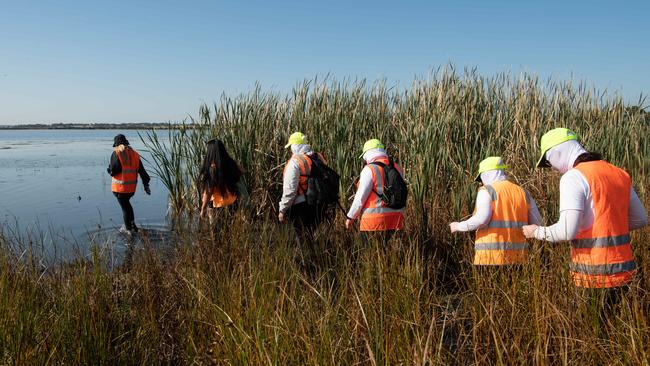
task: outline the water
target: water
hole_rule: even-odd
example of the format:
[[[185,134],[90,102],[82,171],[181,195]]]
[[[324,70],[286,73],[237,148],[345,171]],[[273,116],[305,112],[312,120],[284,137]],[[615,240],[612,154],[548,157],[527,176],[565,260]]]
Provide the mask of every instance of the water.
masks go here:
[[[21,234],[41,232],[52,242],[59,246],[58,251],[70,251],[73,245],[85,250],[89,242],[100,240],[120,244],[126,241],[115,233],[123,222],[120,208],[110,189],[111,178],[106,171],[112,150],[113,137],[119,133],[124,133],[131,144],[145,159],[150,158],[136,131],[90,130],[20,130],[16,131],[0,131],[0,222],[4,227]],[[139,180],[136,195],[131,199],[135,212],[136,222],[140,227],[148,228],[155,238],[166,231],[167,191],[160,181],[152,174],[153,170],[148,163],[144,162],[146,169],[152,178],[151,185],[152,195],[147,197]]]

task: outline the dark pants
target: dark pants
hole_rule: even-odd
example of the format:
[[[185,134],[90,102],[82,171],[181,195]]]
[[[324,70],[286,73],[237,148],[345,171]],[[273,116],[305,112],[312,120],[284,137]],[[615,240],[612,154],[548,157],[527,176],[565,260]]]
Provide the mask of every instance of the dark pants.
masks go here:
[[[295,259],[300,267],[310,275],[316,274],[316,264],[320,261],[322,254],[316,246],[315,230],[321,221],[323,217],[321,212],[313,206],[309,206],[305,201],[291,206],[288,216],[294,228],[296,235],[296,248]]]
[[[113,192],[113,193],[117,199],[120,206],[122,210],[123,216],[124,224],[127,230],[132,230],[137,231],[137,227],[134,221],[134,211],[132,206],[130,202],[131,197],[133,197],[134,193],[119,193]]]
[[[289,217],[293,225],[300,240],[303,240],[305,235],[311,236],[320,221],[321,217],[317,209],[308,205],[305,201],[291,206],[289,213]]]
[[[385,231],[368,231],[360,233],[362,242],[365,246],[369,246],[370,241],[375,240],[379,240],[385,250],[390,240],[395,234],[397,230],[387,230]]]
[[[587,288],[583,289],[583,295],[587,301],[587,305],[591,308],[593,313],[598,314],[599,320],[601,325],[605,325],[614,318],[617,309],[620,303],[629,291],[629,286],[624,286],[609,288]]]

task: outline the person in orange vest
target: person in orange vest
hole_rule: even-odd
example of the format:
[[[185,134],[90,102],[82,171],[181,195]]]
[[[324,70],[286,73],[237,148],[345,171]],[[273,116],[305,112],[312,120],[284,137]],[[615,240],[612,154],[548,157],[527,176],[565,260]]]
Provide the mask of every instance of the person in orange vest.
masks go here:
[[[357,188],[353,202],[346,216],[345,228],[349,230],[353,227],[354,222],[360,215],[359,229],[363,234],[364,242],[368,239],[367,234],[373,232],[380,233],[384,245],[388,242],[395,232],[403,228],[404,222],[405,201],[397,208],[388,207],[383,197],[386,190],[385,179],[389,164],[393,163],[391,168],[398,171],[403,183],[403,172],[400,166],[391,160],[385,149],[385,145],[379,139],[372,139],[365,142],[361,156],[366,164],[362,170],[358,181]]]
[[[326,164],[326,162],[321,153],[315,153],[307,142],[305,135],[300,132],[295,132],[290,136],[285,148],[290,148],[292,154],[290,159],[287,162],[283,174],[283,191],[279,206],[278,220],[284,223],[288,217],[290,219],[297,233],[297,241],[305,240],[305,234],[310,235],[323,218],[322,213],[318,211],[317,207],[313,207],[307,204],[306,198],[308,178],[311,172],[312,162],[313,159],[319,159]]]
[[[222,141],[214,139],[207,142],[207,149],[202,166],[199,173],[199,180],[202,186],[202,203],[199,217],[204,218],[207,212],[211,222],[213,217],[213,210],[209,208],[233,207],[241,193],[239,183],[243,173],[240,167],[228,153]]]
[[[537,205],[527,190],[509,181],[504,171],[507,167],[501,157],[496,156],[487,158],[480,162],[478,173],[474,180],[482,184],[477,194],[475,210],[473,215],[468,220],[450,223],[451,233],[472,231],[476,230],[475,251],[473,264],[481,266],[499,266],[525,263],[528,258],[528,244],[522,232],[522,227],[531,223],[539,225],[542,221]]]
[[[134,212],[130,200],[136,192],[138,173],[142,179],[146,195],[151,195],[149,184],[151,180],[142,163],[139,155],[135,150],[131,148],[129,142],[123,134],[119,134],[114,138],[113,151],[107,171],[112,178],[111,190],[118,201],[123,213],[124,224],[119,230],[126,234],[132,234],[138,230],[134,220]]]
[[[524,236],[552,242],[571,241],[571,254],[570,275],[577,287],[606,290],[598,292],[604,301],[605,310],[610,308],[620,300],[621,294],[625,291],[635,275],[637,267],[631,246],[630,232],[648,225],[648,214],[634,189],[628,173],[602,159],[599,153],[588,152],[577,140],[577,135],[572,131],[565,128],[556,128],[543,135],[540,142],[542,152],[536,167],[552,167],[563,175],[560,180],[560,213],[558,222],[550,226],[527,225],[523,227]]]

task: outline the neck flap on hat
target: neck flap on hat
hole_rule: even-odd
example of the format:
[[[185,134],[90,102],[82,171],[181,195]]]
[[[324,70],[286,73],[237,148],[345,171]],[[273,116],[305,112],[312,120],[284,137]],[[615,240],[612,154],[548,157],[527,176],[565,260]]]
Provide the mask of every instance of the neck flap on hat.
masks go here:
[[[572,169],[575,161],[581,154],[587,153],[583,146],[578,142],[574,140],[570,140],[557,145],[550,149],[546,153],[546,158],[552,167],[563,174]]]
[[[481,180],[484,185],[489,185],[499,181],[507,180],[507,176],[503,170],[498,169],[496,170],[491,170],[484,172],[480,174]]]

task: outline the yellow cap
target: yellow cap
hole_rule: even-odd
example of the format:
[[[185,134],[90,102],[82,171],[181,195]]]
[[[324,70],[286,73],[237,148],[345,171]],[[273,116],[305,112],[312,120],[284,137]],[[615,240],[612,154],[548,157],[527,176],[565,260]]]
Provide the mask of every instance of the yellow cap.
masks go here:
[[[546,152],[553,147],[570,140],[577,140],[577,136],[576,133],[566,128],[556,128],[549,131],[542,136],[540,141],[540,145],[541,155],[535,167],[550,167],[549,163],[545,157]]]
[[[370,139],[364,143],[362,154],[359,156],[360,158],[369,150],[377,148],[381,148],[381,149],[385,148],[384,144],[382,144],[380,140],[376,139]]]
[[[289,138],[288,142],[285,146],[285,148],[287,148],[294,144],[303,144],[306,142],[306,138],[304,134],[300,132],[296,132],[292,134],[291,134]]]
[[[487,171],[496,170],[503,170],[508,168],[503,162],[501,157],[497,156],[493,156],[487,158],[483,160],[479,163],[479,169],[474,181],[480,181],[480,174]]]

